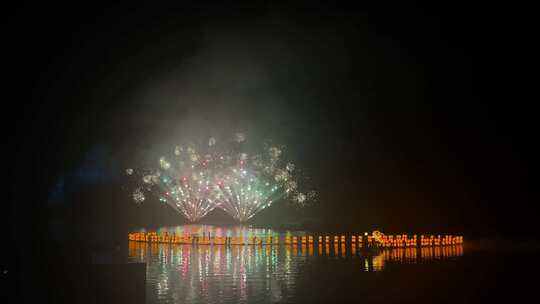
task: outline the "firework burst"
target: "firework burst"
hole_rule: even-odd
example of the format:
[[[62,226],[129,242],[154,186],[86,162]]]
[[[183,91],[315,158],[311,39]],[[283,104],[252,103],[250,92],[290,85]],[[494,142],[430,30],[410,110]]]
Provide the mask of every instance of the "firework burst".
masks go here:
[[[212,157],[208,155],[201,154],[192,146],[177,146],[174,150],[174,155],[170,159],[163,156],[159,158],[157,168],[146,170],[142,170],[142,174],[135,174],[133,169],[126,170],[127,175],[133,175],[139,180],[140,186],[136,188],[133,194],[133,198],[136,203],[142,203],[145,199],[144,191],[151,193],[159,198],[159,201],[167,204],[182,215],[192,223],[199,220],[216,207],[215,194],[212,187],[213,177],[213,169],[211,165]]]
[[[311,191],[306,194],[298,191],[298,183],[294,176],[296,172],[294,163],[282,161],[283,147],[270,146],[263,149],[263,153],[251,155],[236,146],[235,150],[225,144],[217,145],[216,139],[212,137],[203,146],[196,148],[192,145],[176,146],[172,158],[160,157],[157,169],[143,170],[143,174],[138,174],[132,169],[126,169],[127,175],[137,177],[141,185],[137,187],[133,193],[133,198],[136,203],[142,203],[145,199],[144,191],[150,192],[158,196],[160,201],[166,203],[192,222],[199,220],[216,207],[220,208],[240,222],[245,222],[262,210],[287,197],[293,202],[302,207],[315,198],[315,192]],[[236,144],[243,143],[246,139],[244,133],[236,133],[230,143]]]

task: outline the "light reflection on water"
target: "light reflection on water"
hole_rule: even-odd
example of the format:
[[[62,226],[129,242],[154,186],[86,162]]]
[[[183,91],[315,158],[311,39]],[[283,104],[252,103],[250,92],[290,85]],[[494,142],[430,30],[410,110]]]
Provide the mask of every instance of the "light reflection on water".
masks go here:
[[[142,228],[134,230],[134,232],[156,232],[159,234],[163,234],[166,232],[170,234],[174,233],[177,235],[184,235],[199,236],[208,235],[220,237],[244,236],[248,237],[253,236],[261,237],[272,236],[281,236],[293,234],[297,236],[306,234],[302,231],[277,231],[272,229],[258,228],[254,228],[247,226],[234,226],[224,227],[208,225],[203,225],[191,224],[189,225],[185,225],[169,227],[163,227],[152,230]]]
[[[129,262],[147,262],[146,303],[263,303],[290,302],[295,292],[295,285],[306,263],[316,263],[322,259],[346,259],[356,260],[364,267],[360,270],[366,272],[383,271],[387,263],[415,263],[432,259],[442,259],[458,257],[464,253],[462,245],[439,247],[428,247],[418,250],[414,248],[402,248],[382,251],[377,256],[366,256],[359,252],[354,246],[342,244],[327,244],[319,246],[312,244],[266,246],[249,245],[244,246],[159,244],[129,241]],[[287,234],[265,229],[234,228],[230,229],[190,225],[171,228],[162,228],[159,232],[166,231],[180,233],[210,233],[216,236],[235,236],[239,235],[262,236],[270,235],[274,236]]]

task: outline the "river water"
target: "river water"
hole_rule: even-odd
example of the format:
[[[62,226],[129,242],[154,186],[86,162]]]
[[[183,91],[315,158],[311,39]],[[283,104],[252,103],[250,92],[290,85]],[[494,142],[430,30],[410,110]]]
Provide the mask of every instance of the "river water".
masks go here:
[[[385,250],[375,255],[368,255],[349,245],[314,245],[244,246],[157,244],[138,242],[129,242],[129,262],[147,262],[146,303],[320,303],[341,302],[422,303],[445,302],[460,303],[481,300],[497,293],[496,285],[504,279],[496,276],[510,276],[507,266],[514,256],[510,255],[472,252],[467,254],[467,244],[416,249],[412,248]],[[219,227],[198,225],[159,228],[158,232],[198,235],[207,234],[215,236],[263,236],[303,235],[302,231],[277,231],[269,229],[255,229],[247,227]],[[498,291],[503,296],[513,297],[521,294],[512,295],[509,288]]]

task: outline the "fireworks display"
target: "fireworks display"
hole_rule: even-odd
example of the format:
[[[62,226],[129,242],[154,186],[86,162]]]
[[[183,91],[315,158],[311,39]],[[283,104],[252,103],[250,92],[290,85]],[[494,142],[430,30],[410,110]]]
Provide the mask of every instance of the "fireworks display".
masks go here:
[[[126,175],[136,179],[136,188],[132,195],[135,202],[139,204],[145,201],[145,192],[156,195],[160,201],[169,205],[191,222],[196,222],[215,208],[220,208],[240,222],[247,221],[260,211],[285,198],[302,207],[317,196],[313,190],[305,193],[299,191],[297,171],[293,163],[284,161],[282,156],[283,148],[273,145],[265,146],[260,153],[248,153],[241,148],[246,139],[244,133],[236,133],[231,141],[220,143],[213,137],[209,138],[204,145],[194,145],[176,146],[171,157],[159,157],[156,168],[137,170],[126,168]]]

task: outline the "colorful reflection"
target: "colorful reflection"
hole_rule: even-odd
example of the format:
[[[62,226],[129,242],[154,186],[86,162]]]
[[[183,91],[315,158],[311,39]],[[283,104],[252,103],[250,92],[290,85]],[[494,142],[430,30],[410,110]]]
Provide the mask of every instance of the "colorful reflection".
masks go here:
[[[229,237],[267,237],[271,236],[274,237],[291,235],[292,231],[278,231],[271,229],[259,228],[255,228],[248,226],[241,226],[243,225],[224,227],[209,225],[190,224],[192,225],[186,225],[167,227],[163,227],[153,230],[143,228],[135,229],[134,232],[155,232],[160,235],[167,233],[170,234],[196,236]],[[300,231],[294,231],[294,234],[301,236],[307,233]]]
[[[129,242],[129,257],[132,262],[147,262],[147,302],[198,303],[214,303],[243,302],[249,299],[262,297],[266,299],[270,298],[278,302],[284,297],[293,292],[295,279],[299,273],[298,267],[308,254],[307,249],[289,248],[285,251],[278,247],[248,246],[217,246],[201,245],[197,246],[185,245],[153,244],[138,242]]]
[[[435,247],[386,249],[375,255],[369,255],[353,246],[347,247],[343,244],[321,244],[301,244],[270,246],[250,245],[252,246],[197,245],[161,244],[129,241],[129,261],[134,262],[147,262],[147,303],[209,303],[286,302],[294,295],[296,285],[304,264],[320,259],[353,259],[361,263],[361,271],[370,272],[384,271],[386,265],[393,263],[414,263],[436,259],[454,258],[463,255],[463,245],[456,245]]]
[[[363,236],[359,235],[349,239],[342,236],[332,236],[328,235],[312,236],[300,231],[280,231],[242,226],[219,227],[210,225],[186,225],[173,227],[165,227],[152,231],[158,234],[174,234],[179,236],[214,237],[240,237],[246,239],[253,237],[263,238],[270,237],[279,237],[280,242],[272,245],[191,245],[129,241],[129,260],[133,262],[147,262],[146,303],[281,303],[294,302],[294,296],[305,275],[305,268],[317,265],[329,265],[324,262],[333,260],[340,265],[339,260],[351,260],[351,266],[361,272],[375,272],[384,271],[391,263],[404,264],[435,260],[455,258],[463,255],[463,245],[431,246],[418,248],[410,247],[382,248],[377,254],[369,253],[359,245]],[[140,228],[137,232],[152,232]],[[401,242],[406,244],[406,238],[401,237]],[[396,240],[391,241],[399,245],[400,239]],[[433,243],[439,239],[433,238]]]

